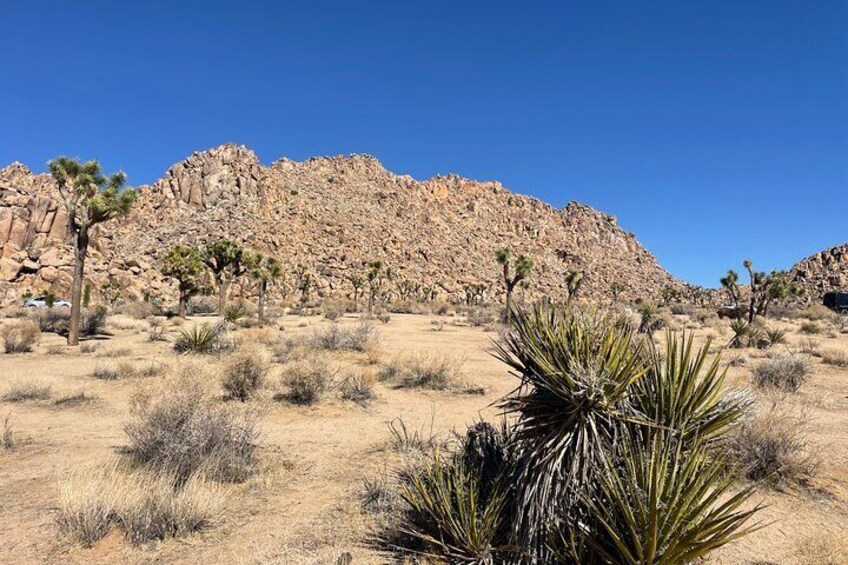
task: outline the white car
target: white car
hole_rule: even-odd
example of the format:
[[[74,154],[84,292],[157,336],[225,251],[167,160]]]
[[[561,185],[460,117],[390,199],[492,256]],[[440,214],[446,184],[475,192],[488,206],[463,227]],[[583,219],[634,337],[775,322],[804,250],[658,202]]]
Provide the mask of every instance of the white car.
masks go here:
[[[43,297],[34,297],[27,299],[24,303],[24,307],[29,308],[47,308],[48,306],[46,297],[42,296]],[[58,298],[54,298],[53,303],[53,307],[62,307],[71,308],[71,303],[63,299]]]

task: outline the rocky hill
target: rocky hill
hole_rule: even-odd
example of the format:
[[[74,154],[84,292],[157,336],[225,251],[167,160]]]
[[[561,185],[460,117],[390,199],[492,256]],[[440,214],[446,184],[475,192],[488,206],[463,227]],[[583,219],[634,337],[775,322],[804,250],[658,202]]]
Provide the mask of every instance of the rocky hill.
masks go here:
[[[530,296],[563,294],[565,272],[574,268],[585,272],[584,293],[591,296],[609,295],[612,283],[624,284],[623,298],[656,297],[667,284],[679,285],[633,237],[617,225],[615,218],[573,201],[560,211],[535,198],[516,194],[496,182],[477,182],[452,175],[438,176],[423,182],[389,172],[373,157],[362,155],[314,158],[303,162],[281,159],[266,168],[248,148],[229,144],[196,154],[171,167],[159,181],[139,188],[138,202],[130,216],[99,227],[87,272],[93,289],[98,289],[111,276],[126,286],[126,299],[147,296],[173,297],[174,283],[162,279],[158,269],[160,258],[174,244],[198,244],[224,236],[277,256],[288,268],[288,286],[292,287],[294,267],[302,265],[314,273],[319,296],[343,296],[351,291],[349,276],[364,272],[367,262],[380,259],[396,272],[396,280],[438,288],[440,299],[462,300],[464,284],[487,284],[489,298],[501,293],[494,251],[505,246],[534,258],[537,267],[522,292]],[[16,163],[0,170],[0,300],[9,303],[28,289],[68,293],[72,253],[63,243],[66,222],[51,179]]]
[[[814,299],[821,297],[825,292],[839,290],[848,291],[848,242],[820,252],[810,256],[800,261],[791,269],[790,274],[793,280],[803,287],[807,296]]]

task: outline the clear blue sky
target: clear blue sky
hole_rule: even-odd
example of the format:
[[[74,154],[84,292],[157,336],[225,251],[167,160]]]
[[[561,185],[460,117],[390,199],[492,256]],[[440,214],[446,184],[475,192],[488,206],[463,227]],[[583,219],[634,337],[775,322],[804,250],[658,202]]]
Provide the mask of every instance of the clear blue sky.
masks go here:
[[[189,1],[152,2],[0,0],[0,164],[19,160],[39,171],[58,153],[101,160],[107,170],[124,169],[133,184],[149,183],[193,151],[232,141],[251,146],[266,164],[281,156],[301,159],[314,155],[360,152],[375,154],[389,169],[421,178],[452,171],[476,179],[498,179],[515,191],[535,195],[559,207],[574,199],[615,215],[676,276],[711,287],[725,270],[750,256],[760,268],[786,268],[802,257],[848,239],[848,0],[822,0],[509,2],[327,2]]]

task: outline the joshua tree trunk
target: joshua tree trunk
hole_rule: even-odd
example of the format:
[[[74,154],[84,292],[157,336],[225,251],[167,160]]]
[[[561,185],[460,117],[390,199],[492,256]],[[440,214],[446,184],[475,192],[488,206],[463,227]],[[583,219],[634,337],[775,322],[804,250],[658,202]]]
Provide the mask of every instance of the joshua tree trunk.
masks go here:
[[[264,320],[265,302],[266,293],[267,287],[267,283],[263,281],[259,285],[258,290],[259,294],[258,301],[258,320]]]
[[[67,340],[68,346],[75,346],[79,345],[80,330],[81,308],[83,290],[84,270],[89,238],[87,228],[83,228],[75,234],[74,242],[75,260],[71,299],[71,308],[69,324],[69,331]]]
[[[223,316],[226,308],[227,296],[228,285],[228,281],[223,278],[217,279],[218,306],[218,314]]]
[[[512,313],[512,300],[513,286],[507,283],[506,289],[505,306],[505,314],[504,318],[507,322],[511,319]]]
[[[178,317],[182,318],[186,317],[188,297],[187,293],[181,290],[180,292],[178,310]]]

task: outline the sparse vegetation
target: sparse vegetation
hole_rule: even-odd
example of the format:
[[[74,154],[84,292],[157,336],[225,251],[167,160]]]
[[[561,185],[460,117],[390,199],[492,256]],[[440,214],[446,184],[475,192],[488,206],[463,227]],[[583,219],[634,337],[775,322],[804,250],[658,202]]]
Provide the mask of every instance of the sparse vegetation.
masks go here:
[[[182,367],[163,381],[149,384],[132,396],[130,410],[131,420],[123,427],[129,440],[127,452],[136,463],[148,469],[172,475],[179,484],[196,474],[219,481],[241,482],[253,473],[256,465],[257,417],[253,412],[244,410],[232,403],[220,404],[209,386],[209,379],[200,365],[192,363]]]
[[[312,358],[302,361],[296,362],[286,367],[282,377],[282,383],[287,390],[281,397],[295,404],[311,405],[320,401],[333,385],[335,373],[331,371],[324,360],[317,358]]]
[[[824,364],[844,368],[848,367],[848,353],[842,350],[829,349],[821,351],[821,359]]]
[[[351,401],[364,406],[369,405],[376,397],[374,386],[376,380],[372,371],[368,370],[363,370],[360,374],[351,376],[345,379],[341,385],[341,397],[345,400]]]
[[[176,352],[186,354],[190,353],[199,354],[210,354],[220,352],[223,346],[223,337],[226,331],[224,324],[220,322],[212,325],[208,324],[196,324],[188,329],[180,329],[178,336],[174,344],[174,348]]]
[[[238,351],[227,358],[222,369],[222,385],[227,397],[245,402],[261,387],[270,368],[270,364],[267,352],[261,347],[249,347]]]
[[[314,331],[311,340],[313,347],[332,351],[349,350],[365,352],[373,348],[380,342],[380,332],[374,325],[367,320],[363,321],[352,327],[344,327],[337,324],[333,324]]]
[[[445,355],[422,353],[398,357],[394,359],[378,373],[379,381],[389,382],[402,387],[436,390],[461,390],[465,387],[460,379],[462,362],[452,357]]]
[[[2,434],[0,436],[0,447],[7,451],[13,451],[17,446],[14,429],[11,423],[11,413],[8,413],[6,417],[4,418]]]
[[[65,394],[55,399],[53,404],[60,407],[72,407],[91,403],[97,400],[97,397],[85,391],[80,391],[78,392]]]
[[[38,342],[41,336],[41,332],[37,324],[28,320],[17,320],[0,326],[0,337],[3,341],[5,354],[31,352],[33,348]]]
[[[776,487],[791,484],[804,484],[814,473],[818,463],[807,438],[808,416],[802,411],[793,411],[774,403],[761,409],[751,418],[742,422],[730,437],[731,453],[739,467],[739,471],[744,478]]]
[[[764,361],[755,368],[753,372],[754,383],[760,387],[773,388],[789,392],[795,392],[812,376],[813,369],[809,359],[800,355],[786,352],[775,355]]]
[[[7,402],[17,402],[46,400],[50,399],[52,395],[52,387],[50,384],[32,379],[22,380],[11,382],[1,399]]]

